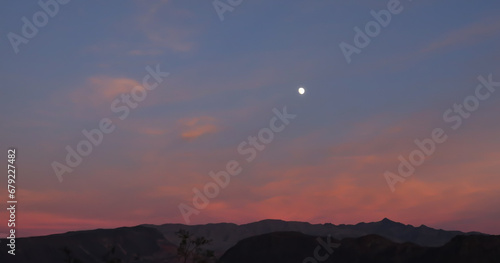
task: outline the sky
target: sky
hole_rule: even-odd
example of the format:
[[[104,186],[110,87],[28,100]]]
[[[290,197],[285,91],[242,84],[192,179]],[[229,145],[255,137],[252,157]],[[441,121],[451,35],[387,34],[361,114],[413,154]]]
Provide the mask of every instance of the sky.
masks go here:
[[[226,222],[242,224],[270,218],[315,223],[351,224],[378,221],[384,218],[416,226],[425,225],[435,228],[500,234],[500,121],[500,92],[494,92],[500,85],[500,22],[498,1],[428,0],[327,1],[323,0],[251,1],[208,1],[178,0],[112,1],[44,0],[38,1],[7,1],[0,10],[0,99],[0,141],[3,163],[7,162],[7,149],[16,148],[16,233],[20,236],[36,236],[76,230],[167,223],[200,224]],[[0,233],[8,233],[8,211],[0,210]],[[8,200],[6,174],[0,182],[2,203]],[[67,155],[78,147],[83,154],[67,161]],[[93,144],[84,133],[94,134]],[[296,90],[305,87],[303,96]]]

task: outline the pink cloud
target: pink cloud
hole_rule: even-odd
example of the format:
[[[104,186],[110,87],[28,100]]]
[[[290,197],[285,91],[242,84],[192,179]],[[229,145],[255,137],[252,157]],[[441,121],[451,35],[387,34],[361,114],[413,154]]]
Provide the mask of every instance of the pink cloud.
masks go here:
[[[424,114],[419,113],[401,121],[382,128],[381,132],[361,140],[330,146],[332,150],[328,156],[315,165],[305,166],[300,163],[308,141],[293,141],[284,151],[294,153],[286,154],[284,158],[291,158],[282,164],[267,160],[263,160],[253,166],[252,170],[244,170],[243,174],[234,179],[228,189],[224,190],[228,197],[216,200],[221,208],[210,207],[203,211],[195,223],[220,221],[229,218],[235,222],[243,223],[268,218],[317,222],[328,220],[335,223],[354,223],[362,221],[376,221],[385,217],[416,225],[425,224],[432,227],[459,226],[461,230],[499,233],[499,224],[492,220],[482,218],[494,211],[500,197],[497,190],[500,180],[496,175],[500,165],[497,160],[500,156],[497,152],[498,144],[488,143],[499,131],[494,129],[486,133],[483,127],[472,124],[460,133],[449,134],[451,140],[439,146],[435,154],[406,181],[399,186],[396,193],[391,193],[382,175],[385,170],[397,168],[397,155],[408,153],[415,148],[412,139],[425,137],[439,122],[426,120],[434,119],[432,111]],[[467,211],[475,211],[470,215],[466,216],[469,223],[453,223],[463,217]],[[366,123],[357,126],[364,129],[370,126]],[[467,159],[466,155],[474,155],[478,158]],[[313,135],[307,140],[315,140]],[[477,224],[473,222],[483,222],[486,224]]]
[[[182,119],[178,122],[182,125],[181,137],[184,139],[189,141],[194,140],[204,135],[208,134],[212,134],[219,131],[219,127],[215,123],[215,119],[211,117],[202,116],[204,117],[198,117]]]
[[[85,84],[75,90],[69,95],[73,103],[82,106],[94,107],[97,106],[105,106],[108,110],[111,102],[121,94],[128,94],[135,87],[139,87],[139,89],[144,90],[140,83],[135,80],[127,78],[117,78],[106,76],[95,76],[87,79]]]
[[[314,223],[356,223],[362,221],[376,221],[386,217],[405,223],[463,230],[475,230],[496,234],[500,233],[499,217],[491,211],[497,211],[500,180],[497,175],[500,168],[497,138],[499,127],[492,126],[486,129],[483,124],[494,119],[497,106],[484,107],[476,112],[459,131],[449,134],[450,140],[437,148],[437,152],[392,194],[383,177],[383,171],[396,169],[398,154],[406,154],[414,149],[413,139],[427,137],[432,129],[443,125],[440,112],[420,112],[393,123],[383,121],[384,115],[377,121],[370,120],[353,125],[353,137],[340,143],[330,142],[327,131],[315,131],[280,145],[278,141],[269,148],[280,159],[260,158],[250,165],[244,166],[242,174],[232,178],[230,185],[198,216],[193,217],[193,223],[224,222],[246,223],[267,218],[306,221]],[[210,180],[207,175],[210,170],[220,168],[216,160],[228,160],[235,157],[234,147],[225,149],[202,149],[192,152],[173,148],[183,133],[193,132],[193,138],[200,138],[208,128],[201,127],[219,126],[216,117],[203,115],[164,122],[159,118],[151,122],[132,119],[123,124],[126,131],[139,131],[126,142],[135,151],[115,153],[120,166],[106,169],[114,160],[109,156],[96,153],[94,163],[67,182],[75,184],[64,190],[24,191],[25,214],[30,214],[29,221],[25,221],[25,233],[47,233],[65,230],[151,223],[184,222],[177,207],[180,202],[189,202],[192,197],[192,187],[199,187]],[[88,203],[96,204],[90,209],[100,212],[98,216],[89,216]],[[148,129],[166,133],[151,136]],[[130,194],[119,198],[114,195],[118,191]],[[116,138],[118,143],[123,143],[123,138]],[[87,189],[95,189],[90,194]],[[112,138],[107,144],[114,143]]]

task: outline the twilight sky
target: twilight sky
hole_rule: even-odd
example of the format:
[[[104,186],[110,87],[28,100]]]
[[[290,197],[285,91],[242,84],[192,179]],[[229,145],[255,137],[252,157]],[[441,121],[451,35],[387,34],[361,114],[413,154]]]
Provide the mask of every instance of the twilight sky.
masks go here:
[[[193,207],[193,187],[202,190],[215,182],[208,173],[224,170],[230,161],[237,161],[241,170],[204,208],[189,216],[190,224],[218,222],[246,223],[270,218],[321,223],[347,224],[380,220],[385,217],[404,223],[446,229],[500,234],[500,121],[500,92],[493,92],[500,81],[500,2],[455,0],[377,1],[284,0],[280,1],[246,0],[219,16],[211,1],[176,0],[112,1],[73,1],[50,6],[45,26],[41,7],[36,1],[8,1],[0,10],[0,74],[1,158],[6,162],[8,146],[17,148],[17,231],[20,236],[42,235],[82,229],[107,228],[143,224],[186,223],[179,209],[181,203]],[[59,180],[52,166],[55,161],[66,166],[67,145],[74,150],[86,138],[81,131],[99,128],[102,119],[111,121],[112,128],[81,162]],[[393,9],[390,21],[366,43],[351,55],[349,64],[339,45],[343,42],[355,48],[355,26],[365,32],[365,25],[375,20],[370,11],[388,10],[388,1]],[[401,180],[399,156],[408,161],[414,151],[415,172],[395,184],[393,193],[384,174],[390,173]],[[446,141],[435,144],[434,152],[419,160],[416,142],[431,138],[435,129]],[[284,126],[273,110],[283,111],[297,116]],[[248,140],[260,134],[269,143],[253,147]],[[7,233],[7,212],[1,209],[0,233]],[[268,141],[270,122],[284,129]],[[143,100],[127,104],[122,99],[132,92]],[[39,20],[36,34],[23,24],[33,22],[33,15]],[[6,180],[1,180],[0,200],[7,201]],[[262,147],[253,160],[247,161],[249,150]],[[150,90],[141,86],[146,75],[147,83],[158,86]],[[299,86],[306,87],[306,95],[296,93]]]

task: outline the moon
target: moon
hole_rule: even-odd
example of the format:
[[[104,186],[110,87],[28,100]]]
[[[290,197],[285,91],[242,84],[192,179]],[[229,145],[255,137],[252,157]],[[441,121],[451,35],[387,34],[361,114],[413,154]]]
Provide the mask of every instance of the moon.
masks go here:
[[[305,93],[305,89],[302,87],[301,86],[298,90],[298,93],[302,95]]]

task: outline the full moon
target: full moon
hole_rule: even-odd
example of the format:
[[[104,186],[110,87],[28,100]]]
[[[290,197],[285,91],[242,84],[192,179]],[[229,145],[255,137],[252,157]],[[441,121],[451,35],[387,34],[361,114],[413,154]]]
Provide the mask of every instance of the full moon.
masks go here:
[[[302,87],[301,86],[298,90],[298,93],[302,95],[305,93],[305,89]]]

